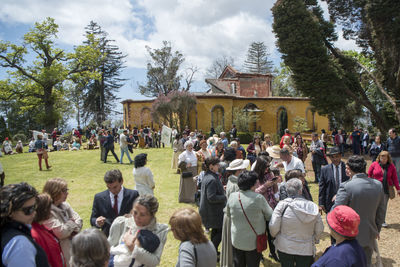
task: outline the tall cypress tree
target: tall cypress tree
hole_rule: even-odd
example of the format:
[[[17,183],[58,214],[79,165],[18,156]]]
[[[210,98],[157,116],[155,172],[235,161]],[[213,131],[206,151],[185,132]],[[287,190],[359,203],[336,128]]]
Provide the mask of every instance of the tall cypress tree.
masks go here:
[[[267,50],[267,49],[266,45],[262,42],[252,42],[248,50],[247,58],[244,63],[244,66],[245,70],[251,73],[258,73],[263,74],[272,72],[272,68],[273,66],[272,61],[268,60],[268,58],[270,55]]]
[[[97,63],[96,70],[99,75],[99,78],[88,81],[83,91],[83,99],[82,118],[86,121],[93,118],[99,126],[113,113],[115,113],[115,103],[119,98],[115,95],[123,85],[123,81],[127,80],[120,77],[122,70],[125,68],[124,63],[125,56],[114,43],[114,41],[107,38],[108,34],[95,22],[91,21],[89,25],[85,28],[87,40],[84,41],[85,44],[97,47],[101,55]]]

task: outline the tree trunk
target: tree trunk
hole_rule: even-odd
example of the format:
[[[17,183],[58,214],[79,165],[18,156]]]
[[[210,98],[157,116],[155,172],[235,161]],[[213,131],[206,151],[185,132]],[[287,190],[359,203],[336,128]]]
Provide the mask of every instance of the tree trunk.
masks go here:
[[[52,92],[53,86],[48,86],[44,87],[44,93],[43,97],[44,107],[45,112],[43,122],[42,122],[46,130],[46,131],[50,132],[56,127],[57,123],[57,115],[55,114],[54,103],[55,105],[54,100],[52,96]]]

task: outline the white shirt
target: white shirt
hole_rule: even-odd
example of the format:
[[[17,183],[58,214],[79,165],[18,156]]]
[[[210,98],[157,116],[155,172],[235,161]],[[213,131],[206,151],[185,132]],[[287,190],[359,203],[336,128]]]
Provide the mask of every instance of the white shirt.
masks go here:
[[[150,194],[150,195],[154,195],[153,191],[153,187],[155,186],[153,175],[150,169],[144,166],[143,167],[135,168],[133,170],[133,174],[135,182],[135,188],[139,193],[139,195]]]
[[[306,173],[305,172],[304,166],[302,161],[296,157],[292,156],[292,158],[290,162],[288,164],[286,161],[282,161],[282,162],[284,166],[285,172],[289,171],[290,170],[296,169],[300,169],[302,173]]]
[[[186,150],[180,154],[178,158],[179,163],[182,162],[186,162],[187,164],[191,164],[192,167],[197,166],[197,158],[195,152],[193,150],[190,152],[187,150]]]
[[[118,194],[118,213],[119,213],[121,206],[123,198],[124,187],[122,185],[120,192]],[[114,194],[109,191],[109,195],[111,200],[111,207],[115,206],[114,205]]]
[[[120,148],[123,149],[127,147],[128,145],[127,138],[122,132],[120,135]]]

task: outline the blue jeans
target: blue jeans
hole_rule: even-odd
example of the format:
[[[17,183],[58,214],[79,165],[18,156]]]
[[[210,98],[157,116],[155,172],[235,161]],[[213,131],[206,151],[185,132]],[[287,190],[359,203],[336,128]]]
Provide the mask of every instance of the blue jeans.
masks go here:
[[[400,183],[400,157],[392,157],[393,164],[395,165],[397,173],[397,176]]]
[[[132,160],[129,153],[128,147],[124,147],[126,148],[120,148],[121,153],[120,160],[121,165],[123,162],[123,157],[126,152],[126,154],[130,162],[131,164],[132,162]]]

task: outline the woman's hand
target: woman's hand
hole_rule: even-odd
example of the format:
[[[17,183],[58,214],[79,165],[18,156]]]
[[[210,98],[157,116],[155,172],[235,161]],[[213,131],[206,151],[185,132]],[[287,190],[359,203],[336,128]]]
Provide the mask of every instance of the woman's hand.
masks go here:
[[[132,229],[130,229],[130,230],[126,232],[123,238],[123,241],[130,251],[132,251],[134,250],[137,238],[137,232],[134,236],[132,233]]]

